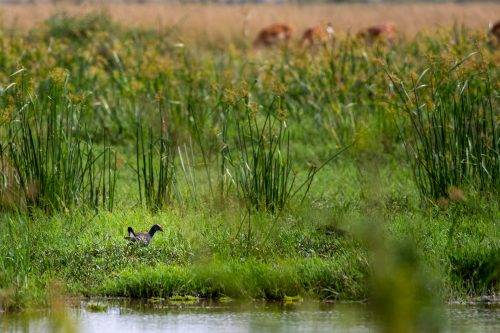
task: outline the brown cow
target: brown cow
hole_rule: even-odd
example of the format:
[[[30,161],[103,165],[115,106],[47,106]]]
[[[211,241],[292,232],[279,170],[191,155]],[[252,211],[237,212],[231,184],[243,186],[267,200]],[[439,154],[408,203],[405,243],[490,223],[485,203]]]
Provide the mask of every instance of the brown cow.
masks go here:
[[[490,23],[489,30],[489,35],[491,36],[490,38],[492,43],[496,46],[500,44],[500,21],[498,21],[494,24]]]
[[[274,24],[261,30],[254,42],[254,47],[261,46],[269,47],[271,46],[283,43],[287,44],[290,40],[292,36],[293,31],[292,27],[286,24]]]
[[[388,41],[392,41],[396,39],[397,35],[397,31],[395,25],[391,23],[385,23],[380,25],[372,26],[368,27],[361,30],[357,35],[359,38],[363,38],[366,42],[370,44],[377,40],[383,39]]]
[[[304,47],[313,45],[318,44],[323,44],[328,42],[333,37],[335,32],[330,22],[326,26],[320,25],[309,28],[305,30],[301,40],[300,47],[304,48]]]

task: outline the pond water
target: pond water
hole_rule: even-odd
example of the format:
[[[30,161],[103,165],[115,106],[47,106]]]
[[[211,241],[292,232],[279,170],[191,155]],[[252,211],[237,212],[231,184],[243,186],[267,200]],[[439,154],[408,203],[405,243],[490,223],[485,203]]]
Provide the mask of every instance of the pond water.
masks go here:
[[[373,317],[365,304],[355,303],[336,303],[302,302],[292,304],[261,302],[231,302],[222,304],[210,302],[194,303],[136,302],[125,300],[102,300],[77,301],[63,312],[46,311],[37,313],[12,315],[0,314],[0,332],[69,332],[92,333],[139,332],[143,333],[166,332],[303,332],[377,332]],[[445,307],[442,318],[446,332],[500,332],[500,305],[450,305]]]

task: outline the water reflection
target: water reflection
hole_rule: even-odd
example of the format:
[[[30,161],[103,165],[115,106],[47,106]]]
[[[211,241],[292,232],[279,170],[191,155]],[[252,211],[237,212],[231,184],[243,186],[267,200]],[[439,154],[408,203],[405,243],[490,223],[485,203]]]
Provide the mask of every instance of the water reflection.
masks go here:
[[[104,326],[108,332],[139,332],[143,331],[154,332],[297,332],[332,332],[332,328],[340,332],[365,332],[369,326],[365,311],[359,311],[360,306],[347,304],[337,305],[326,305],[319,303],[308,303],[290,304],[253,302],[249,303],[242,303],[232,302],[228,304],[204,303],[196,305],[182,305],[171,306],[165,303],[151,305],[146,303],[114,307],[109,308],[106,313],[91,313],[81,308],[77,316],[80,322],[81,332],[100,332]]]
[[[450,332],[500,332],[500,304],[494,304],[492,305],[451,305],[447,307],[448,326]]]
[[[372,332],[377,331],[372,317],[367,310],[366,305],[357,303],[340,303],[328,304],[317,302],[303,302],[295,304],[260,302],[231,302],[222,304],[212,302],[188,303],[177,303],[173,305],[163,301],[149,302],[133,302],[129,300],[101,300],[77,301],[68,308],[65,320],[73,321],[73,329],[67,325],[61,326],[58,322],[62,316],[47,312],[11,315],[1,314],[0,332],[65,332],[69,330],[82,333],[125,332],[229,332],[233,333],[244,332]],[[446,314],[447,332],[500,332],[500,306],[460,305],[447,306]]]

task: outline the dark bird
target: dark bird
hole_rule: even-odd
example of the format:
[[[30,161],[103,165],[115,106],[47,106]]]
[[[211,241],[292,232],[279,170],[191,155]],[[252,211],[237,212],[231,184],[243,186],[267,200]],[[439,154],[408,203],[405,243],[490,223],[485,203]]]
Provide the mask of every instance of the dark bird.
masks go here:
[[[150,242],[157,230],[162,232],[164,231],[162,227],[158,224],[154,224],[151,228],[149,232],[143,232],[145,233],[139,232],[135,233],[132,228],[133,227],[128,226],[128,233],[130,235],[124,238],[128,240],[131,242],[142,242],[147,246]]]

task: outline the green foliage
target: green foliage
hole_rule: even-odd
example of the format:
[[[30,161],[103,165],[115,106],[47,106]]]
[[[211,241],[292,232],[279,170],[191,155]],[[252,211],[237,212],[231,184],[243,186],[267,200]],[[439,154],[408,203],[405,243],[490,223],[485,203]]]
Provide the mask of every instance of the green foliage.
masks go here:
[[[297,176],[293,170],[294,164],[290,151],[294,147],[291,147],[290,135],[280,97],[276,96],[271,103],[264,118],[260,119],[255,111],[250,108],[249,96],[245,96],[242,100],[222,114],[223,123],[221,156],[219,164],[220,175],[220,187],[222,195],[230,193],[230,188],[234,187],[239,198],[244,204],[246,208],[251,210],[255,209],[277,213],[284,209],[297,194],[301,193],[303,199],[307,194],[315,176],[324,166],[335,158],[347,148],[342,149],[331,156],[319,166],[310,166],[306,178],[296,184]]]
[[[410,88],[406,88],[404,83],[391,78],[397,89],[401,100],[402,108],[412,127],[412,132],[405,140],[408,156],[412,160],[415,180],[422,194],[433,199],[451,197],[449,192],[452,186],[464,187],[472,185],[481,190],[494,191],[500,188],[500,106],[495,96],[495,91],[498,92],[498,71],[490,71],[488,67],[480,63],[484,60],[474,53],[459,61],[450,68],[446,68],[446,63],[438,61],[425,70],[418,78],[410,83]]]
[[[326,298],[358,299],[363,296],[363,289],[361,285],[363,275],[358,276],[351,280],[342,279],[342,275],[355,268],[342,264],[311,258],[296,261],[282,260],[272,263],[267,263],[253,259],[222,261],[216,260],[207,264],[196,264],[188,268],[181,268],[174,266],[141,267],[137,270],[126,270],[105,283],[103,292],[107,295],[140,298],[163,297],[179,294],[193,294],[203,297],[217,298],[223,296],[228,296],[234,298],[258,298],[284,300],[286,295],[308,294],[313,295],[318,294]]]
[[[172,142],[163,134],[157,141],[153,135],[153,129],[149,128],[146,147],[144,141],[144,134],[141,125],[138,125],[137,132],[136,146],[137,164],[137,178],[139,189],[140,200],[142,204],[143,196],[147,207],[153,211],[157,211],[171,203],[176,190],[174,162],[175,152]]]
[[[248,110],[242,117],[247,119],[238,119],[241,117],[236,114],[236,136],[234,145],[227,143],[222,152],[222,164],[221,169],[222,177],[229,176],[222,186],[234,185],[238,194],[250,208],[254,208],[266,210],[273,212],[282,210],[292,195],[293,186],[295,181],[295,176],[292,172],[292,162],[289,156],[289,136],[286,132],[286,124],[282,120],[277,127],[275,121],[270,114],[265,118],[263,125],[259,126],[256,117],[251,115]],[[224,137],[225,141],[230,141]]]
[[[380,41],[369,45],[344,35],[322,48],[253,50],[246,48],[201,48],[196,45],[175,43],[167,31],[117,28],[106,16],[91,15],[78,19],[58,15],[47,22],[48,29],[30,33],[28,38],[17,32],[1,35],[0,65],[0,307],[14,310],[29,306],[31,299],[46,305],[53,279],[62,281],[70,295],[118,295],[136,297],[184,295],[282,299],[295,295],[328,299],[393,300],[401,293],[461,298],[469,295],[498,293],[498,203],[499,171],[498,58],[482,35],[462,29],[390,43]],[[143,232],[158,222],[167,230],[155,237],[148,247],[129,246],[125,239],[127,225]],[[386,313],[402,308],[401,317],[418,326],[408,308],[421,315],[419,304],[405,301]],[[419,205],[419,193],[432,200],[445,199],[441,208]],[[377,223],[371,223],[366,236],[356,228],[373,216]],[[369,280],[379,287],[380,294],[372,294]],[[371,258],[387,255],[387,265]],[[439,280],[438,286],[427,281],[432,274]],[[373,240],[387,240],[388,247]]]
[[[87,111],[88,104],[84,102],[74,104],[65,90],[66,72],[58,68],[52,72],[51,78],[42,84],[36,94],[32,95],[23,76],[24,70],[20,70],[12,76],[22,76],[1,98],[6,105],[14,98],[14,103],[9,105],[10,111],[9,118],[1,125],[0,132],[2,142],[0,146],[1,169],[3,190],[0,195],[2,205],[12,206],[16,209],[27,207],[41,208],[47,212],[69,209],[73,206],[103,207],[112,210],[116,176],[116,157],[108,146],[98,153],[92,142],[85,132],[85,128],[80,128],[81,115]]]

